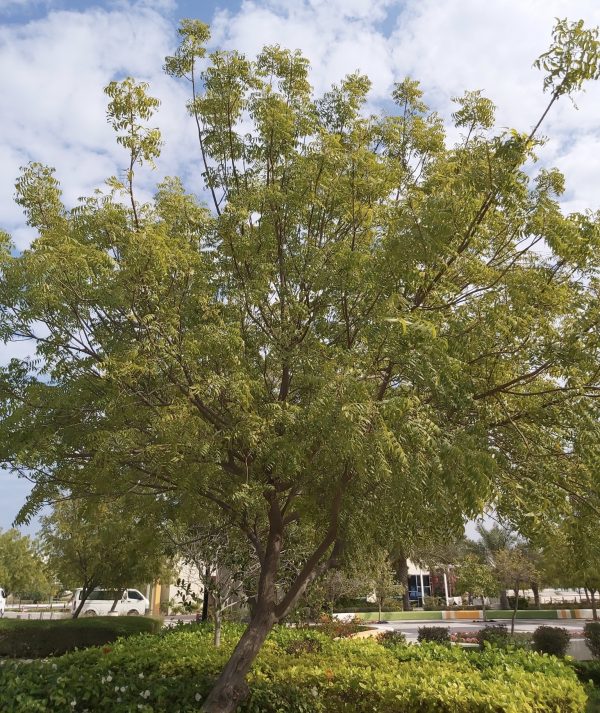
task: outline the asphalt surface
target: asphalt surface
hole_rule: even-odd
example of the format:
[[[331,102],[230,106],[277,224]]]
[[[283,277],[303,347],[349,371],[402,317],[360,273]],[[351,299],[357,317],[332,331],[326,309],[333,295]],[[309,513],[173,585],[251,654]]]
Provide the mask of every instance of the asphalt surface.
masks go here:
[[[486,626],[497,624],[504,624],[510,629],[510,620],[490,620],[484,623],[480,620],[442,621],[413,621],[369,622],[369,626],[383,630],[390,630],[401,631],[406,637],[408,641],[416,640],[419,628],[423,626],[431,626],[449,628],[451,632],[475,633]],[[567,629],[571,635],[576,634],[582,634],[586,620],[562,620],[518,619],[515,623],[515,632],[531,633],[541,625],[553,626]]]

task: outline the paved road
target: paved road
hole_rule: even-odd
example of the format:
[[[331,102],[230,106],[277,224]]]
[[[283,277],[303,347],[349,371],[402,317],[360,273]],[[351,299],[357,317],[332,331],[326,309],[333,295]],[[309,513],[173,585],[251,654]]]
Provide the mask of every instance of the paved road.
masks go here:
[[[399,621],[376,623],[378,622],[369,622],[373,627],[384,630],[397,630],[405,634],[407,640],[412,641],[417,639],[418,629],[422,626],[436,626],[450,628],[450,631],[475,632],[487,625],[496,624],[506,624],[510,629],[510,620],[498,620],[485,622],[474,620],[453,621],[447,620],[445,621]],[[518,619],[515,623],[515,632],[532,632],[541,625],[555,626],[565,628],[572,634],[582,633],[586,620],[560,620]]]

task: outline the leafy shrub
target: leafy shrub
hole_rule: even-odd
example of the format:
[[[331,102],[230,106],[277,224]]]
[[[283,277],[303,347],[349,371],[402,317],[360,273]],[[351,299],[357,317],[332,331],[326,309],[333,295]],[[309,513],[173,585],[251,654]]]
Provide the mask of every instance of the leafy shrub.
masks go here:
[[[251,696],[240,708],[240,713],[402,713],[454,713],[535,711],[539,713],[581,713],[587,697],[572,668],[555,658],[543,657],[531,652],[510,652],[488,648],[483,652],[467,652],[459,648],[428,644],[387,648],[372,640],[334,640],[316,631],[279,628],[268,638],[248,680]],[[152,636],[142,635],[119,641],[112,646],[75,652],[53,660],[29,663],[7,662],[0,666],[0,687],[3,711],[14,713],[84,713],[118,713],[164,711],[197,712],[243,629],[239,626],[225,625],[221,649],[211,647],[211,626],[192,625]],[[293,652],[291,641],[320,641],[321,651]]]
[[[344,597],[337,601],[333,609],[334,612],[350,613],[363,612],[377,612],[379,608],[377,603],[367,602],[365,598],[354,598]],[[386,601],[382,607],[382,612],[403,611],[403,603],[401,598],[391,598]]]
[[[483,649],[486,642],[495,647],[504,648],[508,646],[510,637],[507,626],[502,624],[483,627],[477,632],[476,637],[481,649]]]
[[[401,631],[395,630],[386,630],[377,635],[376,639],[378,643],[388,648],[392,648],[398,646],[404,646],[407,644],[405,635]]]
[[[587,645],[594,658],[600,658],[600,622],[595,621],[586,623],[584,630],[584,636]]]
[[[570,639],[569,633],[565,628],[541,625],[533,632],[533,647],[535,651],[556,656],[561,658],[565,656],[569,645]]]
[[[449,627],[427,626],[423,626],[418,629],[418,634],[417,638],[419,642],[430,642],[442,644],[450,644],[450,632]]]
[[[519,596],[518,601],[518,610],[523,610],[529,608],[529,601],[527,598]],[[515,603],[515,596],[508,596],[509,609],[514,609]]]
[[[359,618],[355,618],[349,621],[341,620],[333,618],[328,615],[322,615],[316,628],[321,632],[332,638],[345,638],[350,637],[364,628]]]
[[[100,646],[114,642],[117,638],[130,636],[141,633],[157,633],[162,627],[161,620],[148,617],[93,617],[95,618],[52,620],[32,620],[0,619],[0,656],[15,658],[42,658],[48,656],[57,656],[73,650],[94,646]]]
[[[594,661],[572,661],[571,664],[577,675],[577,676],[582,683],[587,683],[591,682],[595,687],[600,689],[600,661]]]
[[[423,599],[423,609],[426,611],[438,611],[447,608],[446,599],[441,597],[433,596],[425,596]]]

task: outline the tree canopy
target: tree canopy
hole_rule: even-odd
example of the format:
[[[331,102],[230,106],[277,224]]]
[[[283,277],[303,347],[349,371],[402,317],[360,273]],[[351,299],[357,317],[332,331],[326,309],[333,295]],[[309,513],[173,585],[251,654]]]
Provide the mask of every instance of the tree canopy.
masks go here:
[[[269,629],[295,605],[307,586],[357,543],[414,533],[414,523],[439,522],[456,531],[490,501],[527,523],[552,508],[569,508],[569,497],[589,499],[597,491],[596,470],[589,466],[580,480],[562,466],[577,442],[589,443],[587,463],[597,458],[592,439],[578,441],[576,429],[589,432],[595,423],[598,368],[598,216],[590,212],[564,215],[557,203],[565,184],[558,170],[534,169],[539,123],[528,133],[494,128],[494,105],[477,90],[456,99],[453,118],[461,138],[448,147],[442,120],[424,102],[418,82],[405,78],[393,87],[394,113],[364,111],[370,81],[359,73],[315,97],[309,82],[308,62],[300,53],[267,46],[254,61],[232,50],[206,54],[207,26],[188,20],[180,26],[181,46],[165,65],[172,78],[189,80],[192,95],[188,107],[197,126],[201,167],[211,207],[186,192],[178,179],[166,179],[149,204],[139,204],[134,193],[134,167],[159,158],[160,134],[148,125],[157,102],[132,78],[109,86],[109,119],[128,154],[124,180],[111,178],[105,189],[68,209],[50,168],[31,163],[17,181],[17,200],[39,237],[20,256],[12,254],[7,236],[0,259],[0,336],[36,340],[38,357],[13,361],[0,375],[0,458],[16,470],[32,474],[37,485],[22,518],[65,489],[74,495],[155,494],[159,504],[205,512],[220,510],[250,540],[262,567],[252,622],[204,708],[211,711],[232,711],[244,691],[243,677]],[[555,101],[598,75],[598,32],[560,21],[541,63],[550,97],[544,116]],[[278,587],[282,552],[294,528],[305,527],[305,555],[294,576]]]
[[[51,594],[54,589],[54,585],[49,576],[39,550],[38,544],[29,537],[22,535],[14,528],[4,532],[0,532],[0,587],[4,589],[6,593],[21,596],[42,596]]]
[[[164,552],[164,545],[147,513],[142,514],[136,513],[138,503],[132,503],[127,499],[109,502],[94,500],[64,501],[56,504],[51,513],[42,519],[41,538],[44,553],[50,569],[65,589],[83,588],[74,616],[78,616],[89,594],[98,586],[121,591],[131,586],[148,584],[167,572],[168,566]]]

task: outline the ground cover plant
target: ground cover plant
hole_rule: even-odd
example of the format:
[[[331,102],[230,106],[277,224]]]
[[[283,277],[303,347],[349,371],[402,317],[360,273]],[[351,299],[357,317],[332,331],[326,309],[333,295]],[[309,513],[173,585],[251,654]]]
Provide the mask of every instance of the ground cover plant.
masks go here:
[[[40,620],[0,619],[0,656],[15,658],[23,657],[30,658],[40,658],[48,656],[57,656],[73,650],[93,646],[99,646],[113,642],[120,637],[126,637],[141,633],[156,633],[163,627],[160,619],[145,617],[94,617],[84,619]]]
[[[582,713],[587,697],[573,670],[553,657],[543,657],[530,652],[506,652],[490,648],[483,652],[467,653],[461,649],[433,644],[413,646],[387,641],[385,646],[373,640],[337,640],[313,629],[276,628],[266,642],[249,676],[250,696],[239,710],[243,713],[351,713],[471,713],[475,711],[483,713]],[[107,646],[68,654],[58,659],[28,664],[6,663],[0,667],[0,693],[3,713],[46,713],[66,711],[104,713],[173,711],[171,713],[198,711],[241,633],[242,627],[225,625],[221,648],[213,648],[211,627],[188,625],[160,635],[142,635]]]

